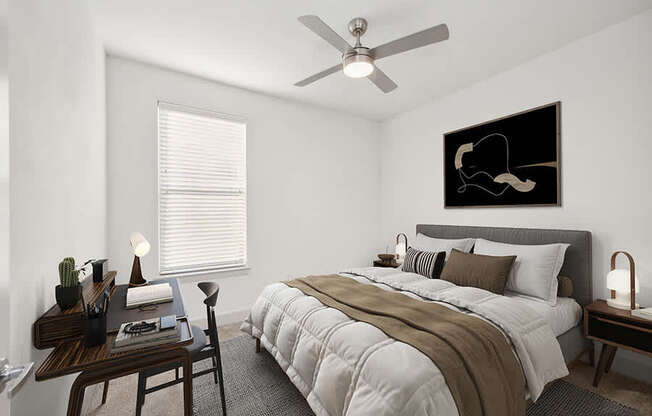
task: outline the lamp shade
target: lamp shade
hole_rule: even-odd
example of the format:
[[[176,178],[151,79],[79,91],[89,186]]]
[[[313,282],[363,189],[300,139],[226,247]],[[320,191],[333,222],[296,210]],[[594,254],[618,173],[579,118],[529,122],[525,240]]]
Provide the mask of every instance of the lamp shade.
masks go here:
[[[403,258],[406,254],[405,244],[403,243],[397,243],[396,246],[396,255],[401,258]]]
[[[151,245],[140,232],[135,232],[131,234],[130,243],[134,253],[138,257],[142,257],[146,255],[150,251]]]
[[[608,273],[607,278],[607,288],[614,291],[619,292],[630,292],[630,270],[626,269],[614,269]],[[639,281],[638,276],[635,276],[635,293],[640,293]]]

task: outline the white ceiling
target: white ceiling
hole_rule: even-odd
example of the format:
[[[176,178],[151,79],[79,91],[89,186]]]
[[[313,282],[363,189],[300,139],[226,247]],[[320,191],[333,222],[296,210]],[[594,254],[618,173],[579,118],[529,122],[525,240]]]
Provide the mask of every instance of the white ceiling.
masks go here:
[[[377,120],[381,120],[415,107],[435,97],[444,95],[512,67],[652,7],[652,0],[402,0],[358,0],[354,1],[296,0],[221,1],[217,0],[94,0],[93,8],[98,29],[109,53],[129,57],[256,91],[330,108]],[[363,45],[372,47],[443,22],[448,24],[451,36],[448,41],[380,60],[377,65],[400,86],[390,94],[384,94],[366,79],[349,79],[339,72],[304,88],[292,86],[295,82],[340,62],[339,52],[299,23],[297,16],[315,13],[347,40],[352,40],[345,27],[351,18],[359,16],[368,19],[369,27],[363,39]]]

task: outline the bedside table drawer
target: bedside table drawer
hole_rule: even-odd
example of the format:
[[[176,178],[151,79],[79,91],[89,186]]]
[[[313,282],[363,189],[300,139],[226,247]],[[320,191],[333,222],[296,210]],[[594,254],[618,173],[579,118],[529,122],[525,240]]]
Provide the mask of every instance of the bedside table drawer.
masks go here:
[[[590,336],[614,342],[619,344],[626,345],[645,352],[652,353],[652,323],[648,326],[640,326],[636,327],[623,322],[599,315],[591,314],[588,317],[588,323],[587,334]]]

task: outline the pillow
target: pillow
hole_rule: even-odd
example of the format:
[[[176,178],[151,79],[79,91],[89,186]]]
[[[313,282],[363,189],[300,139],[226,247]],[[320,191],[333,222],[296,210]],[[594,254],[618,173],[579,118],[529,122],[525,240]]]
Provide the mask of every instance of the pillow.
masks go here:
[[[558,284],[557,277],[564,261],[565,252],[569,244],[561,243],[541,245],[521,245],[500,243],[482,239],[476,239],[474,252],[478,254],[491,255],[516,255],[517,259],[511,271],[506,286],[507,290],[542,300],[552,306],[556,305]]]
[[[558,279],[558,284],[557,297],[564,297],[568,298],[572,296],[573,292],[573,284],[571,279],[565,276],[558,276],[557,281]]]
[[[452,249],[456,249],[466,253],[470,252],[476,240],[472,238],[456,239],[442,239],[429,237],[418,232],[414,246],[414,247],[420,250],[424,250],[434,252],[444,251],[446,254],[446,259],[449,257]]]
[[[460,286],[471,286],[490,291],[497,294],[503,295],[509,274],[517,256],[494,256],[466,253],[453,248],[451,254],[445,265],[440,278]]]
[[[413,272],[429,278],[439,278],[444,264],[445,256],[445,252],[432,252],[417,250],[411,247],[409,247],[403,262],[402,270],[408,272]]]
[[[416,273],[416,269],[415,265],[416,261],[416,258],[418,254],[418,250],[413,249],[412,247],[408,247],[407,251],[402,263],[401,270],[405,272],[411,272]]]

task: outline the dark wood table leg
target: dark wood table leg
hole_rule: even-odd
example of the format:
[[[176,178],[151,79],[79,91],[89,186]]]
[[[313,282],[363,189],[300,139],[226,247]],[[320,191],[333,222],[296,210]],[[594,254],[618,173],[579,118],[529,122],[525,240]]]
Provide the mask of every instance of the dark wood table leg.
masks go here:
[[[182,363],[183,367],[183,378],[184,400],[184,412],[185,416],[193,416],[193,390],[192,383],[193,385],[192,368],[192,360],[190,354],[191,353],[187,353],[185,358]]]
[[[256,338],[256,345],[255,349],[256,353],[260,353],[261,349],[260,344],[260,339],[258,338]]]
[[[610,370],[614,360],[617,350],[617,348],[615,347],[611,347],[613,348],[610,352],[605,370],[605,373],[609,373]]]
[[[592,342],[591,341],[591,346],[588,353],[589,355],[589,363],[591,367],[595,367],[595,344]]]
[[[606,368],[607,368],[610,358],[614,355],[617,348],[611,345],[603,344],[599,360],[598,365],[596,369],[594,378],[593,382],[593,386],[597,387]]]
[[[84,381],[85,377],[83,372],[77,376],[71,387],[69,398],[67,413],[67,416],[77,416],[81,415],[81,411],[83,402],[86,385]]]
[[[108,392],[109,384],[109,380],[106,380],[104,383],[103,389],[102,402],[100,403],[105,404],[106,402]]]
[[[152,351],[151,355],[133,360],[128,360],[118,365],[106,368],[98,368],[81,372],[74,381],[70,391],[67,414],[67,416],[80,416],[84,397],[85,388],[90,385],[135,373],[145,369],[160,366],[172,362],[181,362],[183,367],[184,383],[184,412],[185,416],[192,416],[192,361],[189,352],[184,348],[160,352]]]

